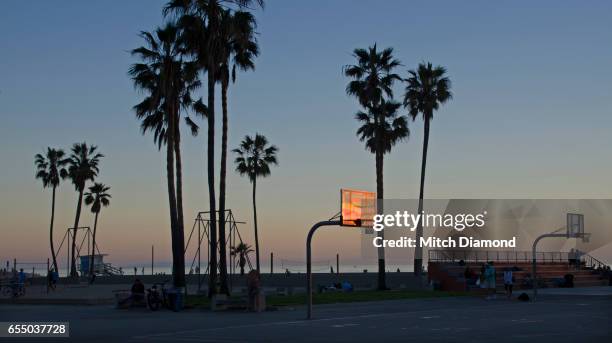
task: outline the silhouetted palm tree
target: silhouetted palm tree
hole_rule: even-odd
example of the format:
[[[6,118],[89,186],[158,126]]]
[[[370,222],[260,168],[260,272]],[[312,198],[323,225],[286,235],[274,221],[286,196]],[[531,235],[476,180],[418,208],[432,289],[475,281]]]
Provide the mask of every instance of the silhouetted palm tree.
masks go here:
[[[361,141],[365,142],[367,150],[375,154],[380,153],[384,158],[384,154],[389,153],[394,145],[409,135],[409,130],[407,126],[407,121],[405,116],[398,116],[397,111],[402,105],[396,102],[389,102],[384,99],[381,104],[374,109],[370,109],[366,112],[360,111],[356,114],[355,119],[364,124],[358,129],[357,133]],[[381,160],[380,170],[381,174],[383,170],[383,164]]]
[[[89,146],[85,142],[74,144],[71,150],[72,152],[69,159],[68,175],[78,193],[78,200],[73,230],[71,269],[70,276],[77,277],[76,260],[76,237],[81,211],[83,196],[87,181],[94,181],[99,171],[98,164],[103,155],[97,152],[97,147],[93,145]]]
[[[237,67],[243,70],[255,69],[253,59],[258,55],[259,51],[254,32],[256,24],[255,19],[249,12],[237,11],[233,14],[225,9],[222,13],[222,30],[220,55],[222,60],[219,72],[219,77],[221,85],[222,119],[222,132],[219,201],[219,244],[220,261],[219,259],[221,292],[229,294],[226,260],[226,237],[225,224],[227,159],[228,119],[228,106],[227,95],[230,78],[235,81]]]
[[[240,243],[235,247],[231,247],[231,252],[229,253],[233,256],[238,256],[239,260],[237,264],[240,268],[240,275],[244,275],[245,273],[245,268],[248,254],[253,252],[253,250],[251,246],[246,244],[247,243]]]
[[[223,36],[222,13],[226,10],[232,11],[236,7],[240,9],[248,7],[255,3],[263,8],[263,0],[170,0],[164,8],[164,15],[174,14],[180,17],[179,21],[183,29],[184,36],[190,51],[195,55],[199,65],[207,74],[207,118],[208,126],[207,149],[207,166],[210,214],[210,245],[209,249],[212,253],[209,263],[209,295],[216,293],[217,268],[217,212],[215,192],[214,171],[215,162],[214,157],[215,117],[215,84],[219,79],[219,72],[223,59]],[[223,261],[221,272],[225,281],[227,272],[226,261]],[[227,283],[221,286],[227,294]],[[224,253],[223,259],[227,258]],[[221,248],[225,251],[225,247]]]
[[[424,188],[427,154],[430,126],[430,122],[433,118],[434,111],[438,110],[439,106],[452,98],[451,90],[451,82],[446,76],[446,69],[441,66],[433,67],[431,63],[421,63],[416,70],[409,70],[409,77],[405,80],[408,84],[405,90],[404,105],[409,111],[410,116],[415,120],[419,113],[423,114],[424,126],[424,135],[422,159],[418,213],[421,213],[423,209]],[[422,271],[422,248],[418,243],[415,250],[414,267],[414,273],[419,276]],[[416,238],[418,242],[423,235],[422,222],[419,221],[416,231]]]
[[[197,77],[197,63],[190,61],[183,61],[185,50],[178,27],[173,23],[168,23],[162,28],[158,28],[154,33],[142,32],[140,36],[145,39],[146,45],[133,50],[131,54],[140,58],[145,63],[136,63],[131,66],[129,73],[133,80],[135,87],[143,91],[147,94],[144,100],[134,107],[137,117],[142,120],[141,129],[143,134],[149,131],[153,132],[155,142],[159,148],[166,143],[166,163],[173,258],[173,281],[175,287],[185,287],[184,266],[184,229],[182,199],[182,168],[180,144],[180,114],[188,108],[193,107],[194,103],[191,98],[191,92],[199,87],[200,83]],[[186,121],[190,126],[193,134],[197,133],[197,125],[186,115]]]
[[[256,269],[260,273],[260,255],[256,203],[256,180],[260,177],[266,177],[270,175],[270,164],[278,165],[276,154],[278,150],[276,146],[272,145],[268,145],[268,141],[266,137],[257,133],[254,138],[246,135],[238,148],[232,151],[238,155],[235,160],[236,170],[240,175],[248,177],[253,186],[252,193],[254,220],[255,247],[256,257]]]
[[[101,183],[95,183],[93,186],[89,187],[89,192],[85,193],[85,205],[91,205],[91,212],[95,214],[93,235],[92,236],[92,248],[90,256],[89,266],[89,270],[90,276],[94,276],[94,258],[95,254],[96,240],[98,217],[102,207],[109,207],[111,195],[108,192],[111,188]]]
[[[366,116],[371,116],[375,127],[383,127],[385,118],[381,115],[392,105],[385,105],[385,96],[391,99],[393,95],[392,88],[394,82],[402,79],[392,71],[401,64],[393,56],[393,48],[388,48],[378,52],[376,44],[366,49],[355,49],[353,55],[357,60],[357,64],[345,66],[344,71],[345,76],[352,78],[346,88],[347,94],[357,97],[359,104],[367,110]],[[372,142],[378,146],[374,147],[376,169],[376,176],[378,207],[377,212],[382,214],[382,199],[384,199],[383,168],[384,142],[381,134],[381,139],[376,139]],[[384,248],[380,247],[378,251],[378,290],[386,290],[385,256]],[[378,231],[377,236],[384,237],[383,231]]]
[[[37,179],[41,179],[44,188],[52,187],[52,197],[51,216],[49,233],[50,235],[50,246],[52,257],[52,267],[55,272],[58,272],[58,268],[53,236],[55,203],[56,188],[59,186],[61,179],[64,179],[69,175],[65,167],[68,163],[68,159],[64,158],[65,154],[63,150],[48,148],[45,155],[39,154],[35,154],[36,176]]]

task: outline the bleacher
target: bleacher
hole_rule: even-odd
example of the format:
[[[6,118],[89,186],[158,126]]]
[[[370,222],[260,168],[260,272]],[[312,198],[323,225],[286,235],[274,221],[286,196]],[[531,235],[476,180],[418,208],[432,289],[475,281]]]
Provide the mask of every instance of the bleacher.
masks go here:
[[[430,259],[428,265],[428,276],[430,281],[436,289],[451,291],[479,291],[483,289],[467,281],[465,277],[465,272],[468,267],[476,276],[480,275],[482,266],[488,261],[492,261],[496,270],[496,287],[498,291],[503,291],[503,273],[505,269],[512,268],[515,280],[513,289],[525,289],[532,288],[533,281],[532,275],[532,263],[529,258],[525,258],[530,254],[523,252],[496,252],[472,251],[466,252],[430,251]],[[610,282],[598,271],[592,263],[587,263],[583,260],[575,264],[570,264],[568,253],[538,253],[537,264],[537,273],[538,287],[542,288],[563,286],[563,280],[565,275],[569,274],[573,275],[573,287],[604,286]]]

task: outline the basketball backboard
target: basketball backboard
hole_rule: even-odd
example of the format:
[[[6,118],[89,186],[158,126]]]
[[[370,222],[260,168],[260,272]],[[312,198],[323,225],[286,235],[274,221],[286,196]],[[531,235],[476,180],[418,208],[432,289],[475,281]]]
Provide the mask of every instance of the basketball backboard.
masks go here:
[[[342,226],[363,227],[371,227],[373,223],[373,217],[376,213],[376,193],[358,190],[346,189],[341,189],[341,218]]]
[[[568,238],[580,238],[584,237],[584,216],[581,214],[567,213],[567,234]]]

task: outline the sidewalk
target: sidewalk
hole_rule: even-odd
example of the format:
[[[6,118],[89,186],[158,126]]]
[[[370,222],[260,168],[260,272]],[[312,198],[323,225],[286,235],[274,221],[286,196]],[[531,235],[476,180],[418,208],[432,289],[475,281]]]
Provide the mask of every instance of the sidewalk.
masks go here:
[[[116,291],[130,291],[131,284],[96,284],[90,285],[86,283],[79,284],[59,284],[56,289],[47,291],[46,286],[38,285],[26,286],[26,295],[15,299],[4,295],[0,295],[0,304],[29,304],[52,305],[58,304],[73,305],[93,305],[114,304],[115,300],[114,295]],[[187,293],[195,293],[197,290],[197,285],[188,285]],[[152,285],[145,285],[148,288]]]

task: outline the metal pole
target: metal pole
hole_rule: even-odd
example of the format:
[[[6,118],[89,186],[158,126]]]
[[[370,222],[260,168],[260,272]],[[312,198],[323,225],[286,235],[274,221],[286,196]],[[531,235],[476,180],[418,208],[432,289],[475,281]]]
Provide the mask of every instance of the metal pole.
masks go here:
[[[337,221],[322,221],[315,224],[310,230],[307,237],[306,249],[307,255],[307,287],[307,319],[312,319],[312,281],[311,258],[311,246],[312,238],[315,232],[319,227],[324,226],[337,226],[341,225],[341,221],[335,220]]]
[[[67,278],[70,274],[70,255],[71,251],[70,246],[70,239],[71,235],[70,231],[68,231],[67,250]]]
[[[535,301],[537,296],[537,283],[536,264],[537,266],[536,257],[536,250],[538,242],[542,239],[548,237],[567,237],[567,234],[549,233],[550,234],[545,234],[538,237],[534,242],[532,248],[532,267],[533,289],[533,301]]]
[[[336,256],[336,274],[340,275],[339,274],[339,253],[337,253]]]
[[[201,277],[201,246],[202,242],[201,227],[199,220],[198,223],[198,248],[197,253],[198,257],[198,293],[202,292],[201,291],[202,278]]]
[[[274,256],[272,251],[270,254],[271,257],[270,262],[270,274],[273,274],[273,264]]]
[[[151,250],[151,275],[154,275],[154,245],[152,245]]]

